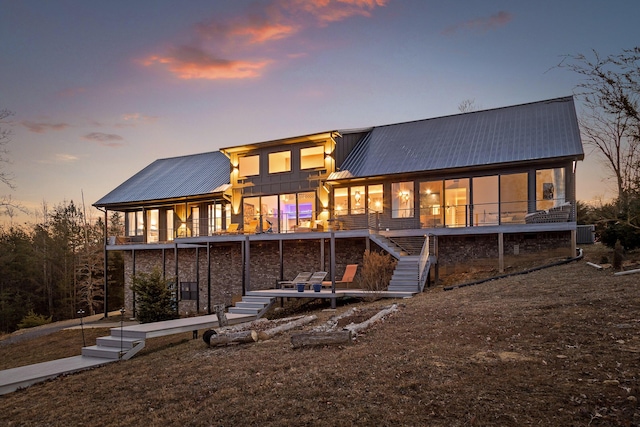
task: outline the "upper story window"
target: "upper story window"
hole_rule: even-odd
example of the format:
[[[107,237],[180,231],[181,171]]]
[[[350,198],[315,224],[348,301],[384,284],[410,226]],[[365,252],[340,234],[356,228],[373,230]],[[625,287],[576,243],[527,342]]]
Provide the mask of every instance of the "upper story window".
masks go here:
[[[254,155],[250,156],[239,157],[238,162],[238,173],[240,177],[245,177],[259,175],[260,173],[260,167],[259,155]]]
[[[291,171],[291,151],[281,151],[283,152],[269,153],[269,173],[276,173],[287,172]]]
[[[313,169],[322,168],[325,166],[324,157],[324,146],[317,146],[315,147],[304,148],[300,149],[300,169],[304,170],[307,169]]]

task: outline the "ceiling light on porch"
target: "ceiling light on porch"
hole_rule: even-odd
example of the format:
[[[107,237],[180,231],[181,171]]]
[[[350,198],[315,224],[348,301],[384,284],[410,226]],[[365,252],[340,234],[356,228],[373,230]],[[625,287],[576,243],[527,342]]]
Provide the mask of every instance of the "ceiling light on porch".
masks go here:
[[[360,191],[355,191],[354,198],[356,206],[360,206],[360,204],[361,196]]]

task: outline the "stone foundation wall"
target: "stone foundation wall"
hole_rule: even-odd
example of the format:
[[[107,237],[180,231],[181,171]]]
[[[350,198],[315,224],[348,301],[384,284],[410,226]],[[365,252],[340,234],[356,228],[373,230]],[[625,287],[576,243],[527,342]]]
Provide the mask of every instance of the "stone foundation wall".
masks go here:
[[[441,278],[451,274],[474,271],[480,269],[484,270],[499,269],[498,235],[494,234],[463,236],[438,236],[438,257],[439,273]],[[549,259],[576,256],[571,253],[571,234],[568,230],[561,232],[529,233],[504,234],[503,243],[504,263],[505,267],[526,268],[547,263]]]
[[[198,300],[179,300],[179,311],[181,315],[188,315],[208,313],[210,305],[221,304],[229,306],[242,297],[243,291],[243,280],[242,243],[238,242],[210,245],[211,275],[209,284],[208,275],[207,248],[182,248],[178,249],[178,282],[198,282]],[[322,241],[316,240],[283,241],[283,280],[291,280],[301,271],[330,271],[330,239],[324,239],[324,255],[322,251]],[[249,281],[245,281],[246,290],[274,289],[277,281],[280,280],[280,264],[279,245],[277,241],[251,242],[249,252],[250,258]],[[135,272],[149,272],[156,267],[161,269],[167,277],[176,278],[174,249],[158,250],[135,250]],[[359,239],[336,239],[336,278],[341,278],[347,264],[358,264],[362,267],[362,260],[365,248],[365,238]],[[129,313],[133,313],[133,296],[130,290],[131,277],[134,273],[132,252],[127,250],[124,254],[125,264],[125,308]],[[330,280],[329,273],[326,280]]]

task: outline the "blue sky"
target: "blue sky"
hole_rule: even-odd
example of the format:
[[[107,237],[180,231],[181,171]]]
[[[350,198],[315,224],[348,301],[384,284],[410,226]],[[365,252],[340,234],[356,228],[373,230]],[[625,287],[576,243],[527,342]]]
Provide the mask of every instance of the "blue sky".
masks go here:
[[[500,1],[360,0],[170,1],[0,0],[0,107],[15,111],[11,124],[13,135],[9,148],[16,191],[0,187],[0,195],[9,195],[33,211],[65,201],[80,203],[83,194],[87,207],[155,159],[211,151],[224,147],[322,131],[370,126],[455,114],[461,101],[472,98],[478,108],[493,108],[570,95],[579,77],[556,67],[564,55],[595,51],[607,55],[640,44],[640,1]],[[612,186],[603,181],[607,175],[591,155],[578,168],[578,199],[610,198]],[[37,221],[37,216],[22,217],[23,221]]]

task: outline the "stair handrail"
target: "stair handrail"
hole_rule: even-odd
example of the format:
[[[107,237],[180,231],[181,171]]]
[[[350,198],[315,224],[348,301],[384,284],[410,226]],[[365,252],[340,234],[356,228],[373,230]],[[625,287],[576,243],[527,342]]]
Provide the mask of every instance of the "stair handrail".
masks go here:
[[[429,243],[430,239],[429,235],[426,235],[420,255],[419,264],[419,283],[420,293],[424,290],[425,283],[429,273],[430,263],[430,247]]]

